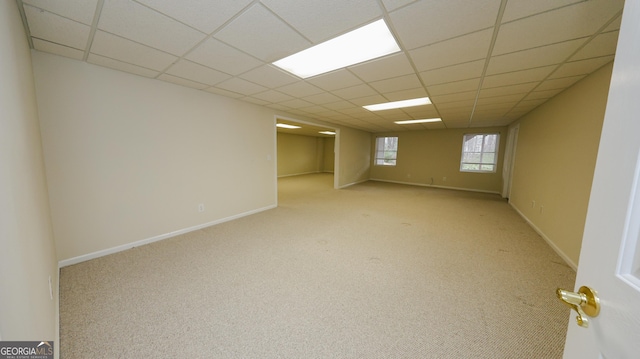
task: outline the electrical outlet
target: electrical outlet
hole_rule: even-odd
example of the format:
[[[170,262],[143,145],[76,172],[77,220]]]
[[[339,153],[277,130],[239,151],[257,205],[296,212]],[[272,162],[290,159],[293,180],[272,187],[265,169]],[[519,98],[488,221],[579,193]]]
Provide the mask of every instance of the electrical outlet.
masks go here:
[[[205,205],[202,203],[198,205],[198,212],[204,212],[205,210]]]

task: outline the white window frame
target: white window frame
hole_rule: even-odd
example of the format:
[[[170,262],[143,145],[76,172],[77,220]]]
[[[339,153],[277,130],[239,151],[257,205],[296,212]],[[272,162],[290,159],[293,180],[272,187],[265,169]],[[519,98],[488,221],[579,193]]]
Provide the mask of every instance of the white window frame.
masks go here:
[[[473,133],[469,134],[464,134],[462,146],[460,168],[460,172],[489,173],[496,173],[497,169],[497,164],[499,152],[500,137],[500,133]],[[467,145],[467,142],[477,136],[482,136],[482,141],[479,150],[474,151],[470,151]],[[487,148],[487,136],[495,136],[495,143],[493,152]],[[478,154],[479,160],[475,161],[468,160],[469,154]],[[493,162],[487,162],[486,158],[489,154],[493,154]],[[477,169],[472,169],[468,166],[478,166]],[[491,166],[491,169],[483,169],[483,167]]]
[[[397,162],[398,146],[398,136],[383,136],[381,137],[376,137],[375,143],[374,166],[396,166]],[[395,138],[395,149],[391,150],[384,148],[380,148],[381,145],[384,146],[384,142],[389,138]],[[389,158],[388,155],[393,152],[393,158]]]

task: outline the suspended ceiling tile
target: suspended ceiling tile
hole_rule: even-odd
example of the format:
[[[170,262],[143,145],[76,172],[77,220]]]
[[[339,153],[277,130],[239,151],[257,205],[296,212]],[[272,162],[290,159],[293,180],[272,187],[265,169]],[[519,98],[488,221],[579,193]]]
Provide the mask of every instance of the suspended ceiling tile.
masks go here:
[[[382,0],[383,3],[386,10],[390,12],[399,8],[400,7],[404,6],[413,2],[418,1],[416,0]]]
[[[611,31],[613,32],[604,33],[597,36],[573,56],[569,60],[573,61],[586,59],[605,56],[614,55],[616,50],[619,31]]]
[[[281,104],[288,107],[296,109],[313,106],[313,104],[307,101],[301,100],[303,99],[298,99],[294,98],[294,99],[286,101],[280,102],[280,104]]]
[[[459,81],[454,82],[446,83],[427,87],[428,92],[433,96],[456,93],[468,92],[478,89],[480,83],[480,79],[471,79],[467,80]]]
[[[239,78],[235,77],[218,84],[215,87],[249,96],[257,93],[262,92],[267,90],[267,88]]]
[[[483,85],[484,88],[488,88],[519,84],[531,82],[540,82],[554,70],[557,66],[547,66],[543,67],[525,70],[495,75],[487,76],[484,78]]]
[[[511,121],[508,119],[497,119],[489,117],[489,118],[478,121],[472,121],[470,124],[469,128],[473,128],[494,127],[503,127],[509,125]]]
[[[421,88],[422,86],[418,78],[415,74],[408,75],[377,81],[371,82],[370,85],[378,91],[382,93],[387,93],[413,89]]]
[[[498,96],[493,97],[479,96],[478,101],[477,100],[478,105],[495,104],[512,103],[517,102],[523,99],[527,94],[525,93],[520,93],[518,94]]]
[[[436,104],[437,107],[439,111],[453,110],[458,109],[462,109],[467,111],[471,111],[473,108],[474,103],[475,105],[475,99],[469,99],[471,100],[467,100],[451,102],[440,103]]]
[[[94,54],[88,54],[87,62],[97,65],[110,68],[121,71],[138,75],[150,78],[154,78],[159,75],[159,72],[142,67],[119,61],[98,55]]]
[[[487,75],[491,75],[522,70],[538,67],[559,64],[567,60],[581,45],[585,43],[587,38],[572,40],[550,45],[520,51],[491,57],[489,65],[487,69]]]
[[[267,91],[256,94],[255,93],[252,97],[260,99],[266,101],[270,103],[275,103],[287,101],[294,99],[290,96],[274,90],[269,90]]]
[[[271,62],[285,57],[306,48],[310,47],[311,43],[300,35],[258,2],[250,8],[224,27],[213,36],[221,40],[230,45],[267,62]]]
[[[526,17],[551,10],[568,5],[584,1],[585,0],[537,0],[533,1],[529,0],[509,0],[507,3],[502,20],[503,23]]]
[[[124,62],[159,71],[163,70],[172,64],[178,58],[172,55],[131,41],[102,31],[96,31],[90,52]]]
[[[280,87],[279,86],[278,91],[285,93],[294,97],[305,97],[321,93],[324,91],[308,83],[301,81],[299,81],[294,83]]]
[[[418,71],[425,71],[454,65],[479,60],[485,59],[488,53],[492,36],[492,30],[486,30],[431,45],[418,48],[410,51],[410,56],[413,60]]]
[[[72,0],[62,1],[40,0],[21,0],[25,4],[29,4],[67,18],[87,25],[91,25],[96,11],[97,0]]]
[[[352,73],[345,69],[341,69],[325,74],[324,74],[307,79],[306,81],[318,87],[327,91],[331,91],[359,85],[364,82],[361,80]]]
[[[25,4],[24,8],[31,36],[62,45],[71,47],[83,50],[86,46],[90,31],[90,27],[81,23],[71,20],[65,18],[47,11],[42,10]]]
[[[265,106],[279,111],[287,111],[289,108],[285,106],[278,104],[269,104]]]
[[[367,82],[382,80],[415,73],[409,61],[403,52],[395,54],[350,67],[348,68],[361,79]]]
[[[468,121],[463,119],[452,119],[444,122],[447,129],[461,129],[468,128]]]
[[[348,1],[340,0],[306,1],[292,0],[262,0],[261,2],[303,35],[314,43],[321,42],[367,23],[382,16],[382,12],[376,1],[366,0],[352,0]]]
[[[99,29],[103,30],[169,53],[180,56],[205,38],[204,34],[133,1],[123,0],[107,0],[104,4],[98,25]]]
[[[414,119],[418,119],[433,118],[439,117],[438,113],[434,106],[429,105],[427,106],[419,106],[407,108],[403,109],[405,113]]]
[[[485,63],[485,59],[479,60],[438,69],[420,72],[421,77],[427,86],[435,85],[450,82],[469,79],[478,78],[482,75]]]
[[[206,0],[183,0],[177,1],[155,0],[136,0],[139,2],[177,20],[195,28],[202,32],[209,34],[222,25],[249,4],[252,0],[218,0],[214,1]]]
[[[361,106],[362,106],[381,103],[387,102],[390,100],[378,94],[375,95],[362,97],[358,98],[350,99],[350,103],[351,102],[356,105]]]
[[[160,80],[168,82],[187,87],[189,87],[200,90],[210,87],[208,85],[193,81],[167,74],[162,74],[156,78]]]
[[[432,123],[426,123],[422,124],[428,129],[431,130],[442,129],[446,129],[446,127],[444,123],[442,122],[436,122]]]
[[[261,85],[270,88],[275,88],[299,81],[299,79],[271,65],[264,65],[240,75],[241,78]]]
[[[495,44],[493,54],[498,55],[521,50],[588,36],[593,34],[616,14],[621,9],[623,0],[590,0],[536,15],[502,25]],[[612,5],[611,1],[617,4]]]
[[[559,93],[563,91],[565,89],[555,89],[551,90],[539,91],[534,91],[527,95],[525,99],[526,100],[545,99],[549,99],[555,96]]]
[[[351,108],[355,105],[347,101],[338,101],[340,102],[331,103],[323,105],[325,107],[331,110],[339,111],[344,109]]]
[[[212,38],[208,38],[185,56],[188,59],[206,66],[232,75],[236,75],[260,66],[262,62],[232,47],[225,44],[218,40]]]
[[[243,101],[252,103],[257,105],[264,106],[268,105],[271,102],[252,97],[245,97],[241,99]]]
[[[427,92],[421,87],[393,92],[386,92],[383,94],[386,99],[390,101],[396,101],[416,98],[427,97]]]
[[[619,30],[621,25],[622,15],[618,16],[603,30],[603,33],[612,31]]]
[[[404,46],[408,49],[413,49],[492,27],[495,25],[501,0],[472,1],[468,0],[449,0],[447,1],[420,1],[393,12],[390,15],[396,30]]]
[[[484,85],[480,92],[479,97],[488,97],[503,96],[513,94],[525,94],[534,89],[539,82],[531,82],[529,83],[517,84],[490,88],[486,88]]]
[[[569,87],[585,77],[587,75],[577,75],[579,76],[563,77],[564,78],[550,79],[546,80],[536,87],[536,90],[543,91],[543,90],[564,89]]]
[[[212,86],[230,78],[231,76],[187,60],[180,60],[165,71],[168,74],[205,84]]]
[[[447,94],[438,95],[432,94],[431,98],[432,102],[438,105],[446,103],[469,100],[474,100],[477,96],[477,91],[476,90],[472,91],[469,91],[457,93]]]
[[[203,90],[213,94],[220,95],[226,97],[233,98],[237,99],[243,97],[244,95],[230,91],[214,87],[210,87]]]
[[[41,51],[58,55],[71,58],[78,60],[82,60],[84,56],[84,52],[80,50],[71,47],[65,46],[35,38],[31,39],[33,40],[34,49]]]
[[[319,105],[335,102],[339,101],[342,99],[341,98],[332,94],[327,92],[323,92],[318,94],[305,97],[303,99],[312,103]]]
[[[614,60],[614,56],[605,56],[598,58],[575,61],[566,63],[559,68],[556,72],[554,72],[550,78],[558,78],[589,74],[594,71],[610,62]]]
[[[376,91],[369,86],[370,85],[362,84],[347,88],[333,91],[335,95],[345,99],[353,99],[368,96],[375,95]]]

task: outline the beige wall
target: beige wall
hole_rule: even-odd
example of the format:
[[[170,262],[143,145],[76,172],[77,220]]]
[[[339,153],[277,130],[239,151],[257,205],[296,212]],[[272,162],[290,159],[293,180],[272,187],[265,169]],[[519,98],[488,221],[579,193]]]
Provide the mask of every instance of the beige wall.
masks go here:
[[[56,340],[57,276],[57,263],[52,231],[46,185],[34,84],[29,46],[15,1],[0,1],[0,80],[0,293],[0,340],[25,341]],[[49,277],[52,281],[53,300],[49,291]]]
[[[276,206],[275,159],[275,114],[266,108],[188,88],[120,72],[57,56],[34,52],[34,68],[55,237],[59,259],[67,260],[147,240],[151,241],[183,231]],[[198,212],[198,204],[204,204],[205,212]]]
[[[604,115],[613,64],[609,64],[553,98],[518,121],[519,130],[510,202],[575,268],[578,263],[583,231],[600,136]]]
[[[333,146],[335,142],[333,138],[329,138],[281,133],[277,133],[277,139],[278,167],[278,176],[288,176],[312,173],[325,172],[333,172],[334,154]]]
[[[59,260],[65,265],[161,239],[183,232],[276,206],[276,144],[275,117],[292,116],[263,107],[168,83],[124,73],[57,56],[33,51],[33,62],[54,231]],[[340,142],[342,146],[338,161],[345,166],[336,180],[338,187],[368,179],[370,133],[337,126],[342,135]],[[198,204],[205,204],[205,212],[198,212]]]
[[[428,185],[460,189],[500,193],[502,182],[501,174],[506,138],[506,127],[487,128],[457,129],[380,133],[375,134],[370,138],[372,159],[375,151],[375,138],[385,136],[398,136],[398,157],[396,166],[374,166],[372,162],[371,173],[371,179],[421,185]],[[463,135],[471,133],[500,133],[498,167],[495,173],[479,173],[459,172],[460,165]]]
[[[371,133],[348,128],[342,128],[339,130],[338,143],[335,147],[340,154],[338,161],[335,165],[338,169],[338,187],[343,188],[358,183],[366,181],[370,178],[371,160]]]
[[[327,137],[322,139],[324,144],[323,149],[324,150],[323,157],[322,172],[329,172],[334,173],[335,152],[334,147],[335,149],[335,137]]]

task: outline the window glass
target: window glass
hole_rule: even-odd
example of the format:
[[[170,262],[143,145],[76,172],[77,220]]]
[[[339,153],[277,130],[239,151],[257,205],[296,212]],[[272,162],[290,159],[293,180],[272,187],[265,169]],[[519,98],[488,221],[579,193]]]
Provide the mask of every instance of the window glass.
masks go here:
[[[376,137],[376,144],[374,165],[394,166],[396,165],[397,157],[398,137]]]
[[[463,140],[460,171],[465,172],[490,172],[492,173],[496,171],[499,134],[465,134]]]

